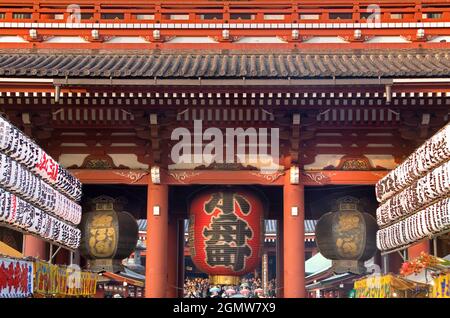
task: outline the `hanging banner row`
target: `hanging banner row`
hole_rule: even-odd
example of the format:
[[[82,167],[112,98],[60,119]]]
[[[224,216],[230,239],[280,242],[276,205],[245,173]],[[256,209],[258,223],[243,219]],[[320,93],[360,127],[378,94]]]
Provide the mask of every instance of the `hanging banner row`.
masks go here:
[[[41,261],[30,261],[7,258],[0,258],[0,298],[25,298],[35,294],[43,296],[50,295],[53,297],[84,296],[95,296],[98,277],[96,273],[80,270],[78,266],[60,266]]]

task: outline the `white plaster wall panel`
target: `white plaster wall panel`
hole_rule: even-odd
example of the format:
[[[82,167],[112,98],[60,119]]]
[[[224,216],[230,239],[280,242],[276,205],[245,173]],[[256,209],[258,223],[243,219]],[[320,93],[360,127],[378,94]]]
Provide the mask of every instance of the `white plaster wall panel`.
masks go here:
[[[81,166],[88,155],[89,154],[63,154],[61,155],[60,155],[58,160],[61,165],[65,167],[69,167],[74,165],[79,166]]]
[[[148,164],[144,164],[138,161],[137,155],[133,154],[108,154],[113,160],[114,164],[117,166],[123,165],[128,167],[131,169],[147,169],[149,168]]]

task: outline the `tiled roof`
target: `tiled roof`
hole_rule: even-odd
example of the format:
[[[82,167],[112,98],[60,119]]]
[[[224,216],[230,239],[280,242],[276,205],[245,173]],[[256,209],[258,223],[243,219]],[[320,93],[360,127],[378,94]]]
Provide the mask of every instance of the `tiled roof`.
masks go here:
[[[165,78],[169,79],[196,78],[212,79],[227,78],[326,78],[334,77],[341,78],[363,77],[367,78],[388,77],[430,77],[450,75],[450,52],[446,50],[395,50],[393,51],[360,51],[316,53],[274,53],[244,54],[230,53],[226,54],[192,53],[167,53],[155,52],[143,55],[119,53],[110,54],[52,53],[4,53],[0,52],[0,76],[19,77],[33,76],[38,77],[63,77],[76,78],[80,77],[103,78]]]
[[[320,273],[328,270],[332,265],[332,261],[324,257],[321,253],[318,253],[307,260],[306,259],[305,266],[305,272],[307,276]]]
[[[319,220],[305,220],[305,233],[310,233],[314,234],[315,232],[315,228],[318,221]]]
[[[268,234],[276,234],[276,220],[265,220],[265,233]],[[317,223],[317,220],[305,220],[305,233],[312,234],[315,232],[315,227]],[[139,219],[138,221],[139,231],[146,231],[147,227],[147,220],[145,219]],[[188,231],[189,221],[185,219],[185,232],[187,233]]]
[[[318,282],[311,284],[307,285],[306,288],[308,290],[314,289],[320,287],[324,287],[331,284],[341,282],[351,278],[355,279],[360,276],[350,273],[342,273],[344,274],[332,275],[327,278],[323,279]]]

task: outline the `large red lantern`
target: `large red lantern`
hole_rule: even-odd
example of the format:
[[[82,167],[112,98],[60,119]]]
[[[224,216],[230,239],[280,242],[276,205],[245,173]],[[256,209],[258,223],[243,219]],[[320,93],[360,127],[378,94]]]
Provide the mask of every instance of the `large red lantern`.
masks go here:
[[[238,188],[225,188],[221,189],[210,189],[197,194],[191,202],[190,209],[190,218],[189,241],[192,259],[197,268],[210,275],[210,283],[215,284],[237,284],[241,276],[255,269],[259,262],[261,254],[262,241],[264,233],[264,211],[265,205],[260,196],[251,191]]]

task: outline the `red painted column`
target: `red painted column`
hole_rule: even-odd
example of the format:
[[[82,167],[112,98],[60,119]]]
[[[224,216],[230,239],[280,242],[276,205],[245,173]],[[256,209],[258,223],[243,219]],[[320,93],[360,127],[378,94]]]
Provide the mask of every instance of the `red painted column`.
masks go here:
[[[145,295],[148,298],[162,298],[166,297],[167,276],[168,272],[167,268],[168,232],[168,185],[162,185],[149,184],[147,198],[147,241],[146,272]],[[159,216],[157,211],[159,206]]]
[[[304,187],[300,184],[291,184],[289,172],[285,177],[284,189],[283,193],[284,199],[284,211],[283,215],[284,235],[284,298],[305,298],[305,251],[304,228]]]
[[[177,292],[178,282],[177,278],[178,274],[178,220],[176,216],[172,215],[169,217],[168,230],[168,246],[167,265],[168,271],[167,294],[167,298],[177,298]]]
[[[185,257],[184,253],[185,245],[185,236],[184,219],[179,219],[178,226],[178,283],[177,281],[178,289],[178,297],[181,298],[184,296],[184,289],[185,269],[185,261],[184,257]]]
[[[430,242],[429,240],[425,240],[409,247],[408,250],[408,259],[413,259],[419,256],[420,256],[421,252],[424,252],[428,254],[430,253]]]
[[[24,238],[24,243],[23,254],[26,258],[28,256],[37,258],[43,260],[48,260],[47,245],[48,244],[44,241],[31,235],[24,235],[23,240]]]

